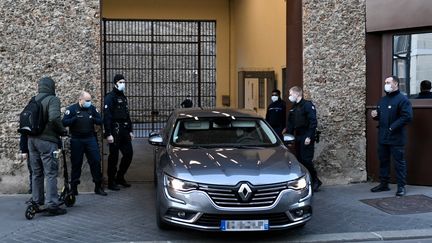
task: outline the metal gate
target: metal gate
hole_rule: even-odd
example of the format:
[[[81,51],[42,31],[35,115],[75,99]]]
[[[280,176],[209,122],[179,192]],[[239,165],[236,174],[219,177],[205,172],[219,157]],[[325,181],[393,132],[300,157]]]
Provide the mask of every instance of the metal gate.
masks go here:
[[[103,19],[102,31],[103,71],[103,94],[110,92],[113,87],[113,78],[115,74],[120,73],[124,75],[126,80],[126,89],[125,93],[128,99],[130,112],[136,137],[147,137],[150,132],[160,130],[164,125],[171,111],[180,107],[181,103],[188,95],[191,99],[194,107],[214,107],[216,103],[216,21],[179,21],[157,20],[123,20]]]

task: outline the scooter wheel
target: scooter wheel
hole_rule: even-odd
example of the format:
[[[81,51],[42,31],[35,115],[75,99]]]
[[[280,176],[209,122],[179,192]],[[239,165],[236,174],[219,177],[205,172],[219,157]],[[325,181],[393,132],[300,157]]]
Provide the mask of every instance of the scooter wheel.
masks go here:
[[[30,220],[33,219],[36,213],[36,210],[34,206],[33,205],[29,205],[26,210],[25,215],[26,219]]]
[[[71,207],[75,204],[76,200],[76,199],[75,195],[71,194],[67,195],[66,194],[64,201],[64,202],[67,207]]]

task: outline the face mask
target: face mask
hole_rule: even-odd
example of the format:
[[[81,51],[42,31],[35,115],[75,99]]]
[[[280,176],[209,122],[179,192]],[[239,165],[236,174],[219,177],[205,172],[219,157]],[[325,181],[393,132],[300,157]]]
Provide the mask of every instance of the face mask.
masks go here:
[[[89,108],[91,105],[92,104],[91,101],[85,101],[83,104],[83,108]]]
[[[125,83],[120,83],[117,85],[117,89],[120,91],[124,91],[125,89]]]
[[[391,84],[385,84],[384,89],[385,91],[389,93],[393,91],[392,86],[391,88]]]
[[[290,94],[289,99],[292,103],[296,103],[297,99],[297,98],[291,95]]]
[[[275,102],[280,98],[277,96],[271,96],[271,100],[274,102]]]

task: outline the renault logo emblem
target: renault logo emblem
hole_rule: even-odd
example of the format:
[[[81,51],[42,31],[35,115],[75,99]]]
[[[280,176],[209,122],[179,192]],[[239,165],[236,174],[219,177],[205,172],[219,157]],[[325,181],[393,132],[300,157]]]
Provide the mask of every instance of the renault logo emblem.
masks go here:
[[[248,185],[249,184],[241,184],[241,185],[238,191],[238,194],[243,201],[248,201],[252,194],[252,190],[251,189]]]

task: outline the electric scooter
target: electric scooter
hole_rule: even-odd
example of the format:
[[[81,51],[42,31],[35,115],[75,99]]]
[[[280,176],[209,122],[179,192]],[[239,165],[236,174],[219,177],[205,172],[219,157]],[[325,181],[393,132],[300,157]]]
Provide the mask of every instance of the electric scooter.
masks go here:
[[[63,159],[63,167],[64,185],[62,189],[58,199],[59,201],[59,205],[63,205],[63,204],[67,207],[72,207],[76,201],[76,196],[72,193],[69,178],[68,170],[66,160],[66,156],[65,141],[68,137],[61,137],[62,145],[61,151]],[[25,214],[25,217],[29,220],[34,218],[35,214],[44,212],[48,211],[46,207],[39,205],[34,200],[30,200],[26,203],[28,204]],[[54,151],[53,156],[58,159],[59,156],[59,151]]]

